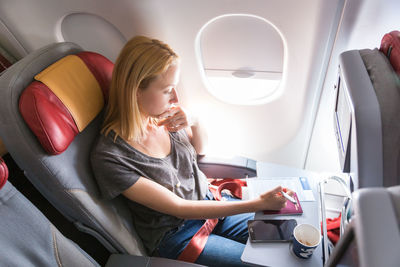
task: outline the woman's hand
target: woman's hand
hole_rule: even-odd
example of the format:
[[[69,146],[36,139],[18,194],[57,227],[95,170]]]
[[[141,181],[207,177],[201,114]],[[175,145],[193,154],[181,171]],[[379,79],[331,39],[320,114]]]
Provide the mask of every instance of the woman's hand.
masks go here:
[[[282,196],[281,191],[285,189],[280,186],[277,187],[264,193],[259,196],[259,207],[257,207],[257,210],[279,210],[285,207],[286,205],[286,198]],[[290,195],[294,194],[293,193],[292,191],[286,189],[286,192]]]
[[[168,131],[172,132],[176,132],[180,130],[185,128],[191,143],[199,155],[204,155],[206,151],[208,137],[205,129],[200,121],[198,117],[192,115],[180,106],[173,106],[167,111],[163,113],[157,117],[161,120],[158,122],[158,126],[164,126]]]
[[[182,107],[178,106],[175,106],[163,113],[158,117],[161,119],[158,124],[158,126],[164,126],[168,131],[172,132],[176,132],[186,127],[194,125],[196,121],[190,116],[188,114]]]

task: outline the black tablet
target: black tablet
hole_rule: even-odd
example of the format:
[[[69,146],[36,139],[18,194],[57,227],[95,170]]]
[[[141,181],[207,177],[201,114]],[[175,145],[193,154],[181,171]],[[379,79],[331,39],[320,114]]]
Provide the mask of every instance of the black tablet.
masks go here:
[[[292,219],[285,220],[248,220],[248,228],[250,240],[252,242],[287,242],[291,241],[293,235],[293,231],[297,224],[296,220]]]

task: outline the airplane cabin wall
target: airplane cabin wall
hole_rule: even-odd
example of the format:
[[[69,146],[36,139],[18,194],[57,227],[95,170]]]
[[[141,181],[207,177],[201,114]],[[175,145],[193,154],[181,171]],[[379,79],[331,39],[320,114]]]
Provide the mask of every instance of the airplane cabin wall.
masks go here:
[[[28,53],[50,43],[60,41],[60,22],[66,15],[76,12],[90,13],[103,18],[118,29],[122,37],[128,39],[135,35],[141,34],[160,39],[168,43],[181,57],[182,74],[178,90],[182,105],[200,114],[208,129],[211,152],[227,155],[233,154],[247,156],[254,159],[300,167],[304,166],[315,117],[328,62],[343,6],[345,0],[302,0],[277,0],[273,1],[257,0],[244,1],[240,0],[201,0],[197,1],[177,0],[122,0],[118,1],[96,0],[81,1],[77,0],[62,1],[48,0],[15,0],[0,2],[0,19]],[[252,106],[227,104],[213,97],[207,90],[200,74],[195,47],[195,41],[200,29],[209,21],[219,16],[228,14],[251,14],[262,18],[273,24],[279,31],[283,39],[285,50],[283,79],[281,83],[280,93],[264,104]],[[115,61],[114,55],[118,48],[118,42],[109,42],[114,44],[106,55]],[[97,41],[106,50],[108,42],[106,37],[99,34]],[[81,44],[85,49],[97,51],[98,47],[93,47],[83,40]],[[96,28],[86,34],[93,39],[100,29]],[[248,51],[249,58],[257,58],[257,51]],[[309,161],[314,162],[311,155]]]
[[[326,172],[336,172],[340,171],[339,157],[334,132],[334,117],[333,117],[335,97],[334,90],[334,84],[336,83],[338,68],[338,58],[341,52],[356,49],[370,49],[379,48],[381,40],[384,34],[394,30],[400,30],[400,22],[399,18],[400,10],[400,1],[396,0],[346,0],[345,10],[336,41],[333,49],[330,63],[325,81],[318,112],[305,167],[310,170]]]

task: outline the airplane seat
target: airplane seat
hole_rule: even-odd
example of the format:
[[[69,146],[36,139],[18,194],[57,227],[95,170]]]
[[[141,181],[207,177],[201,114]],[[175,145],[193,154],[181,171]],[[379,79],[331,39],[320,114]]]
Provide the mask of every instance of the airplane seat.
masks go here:
[[[360,189],[354,193],[355,233],[359,252],[360,266],[397,266],[400,260],[399,248],[400,240],[400,185],[385,188],[381,187],[369,188]]]
[[[400,255],[398,252],[400,240],[400,185],[389,187],[371,187],[359,189],[353,193],[353,210],[354,214],[352,219],[329,258],[325,266],[329,267],[334,266],[364,266],[368,267],[379,266],[398,266],[400,259]]]
[[[68,42],[62,42],[48,45],[31,53],[13,65],[0,76],[0,135],[13,159],[30,181],[46,199],[81,231],[92,235],[112,253],[117,254],[109,259],[113,261],[127,260],[133,255],[143,256],[147,254],[141,241],[134,228],[131,214],[122,196],[109,200],[104,200],[101,196],[91,168],[90,159],[91,147],[100,130],[104,105],[112,75],[113,63],[104,57],[96,53],[84,51],[78,45]],[[231,178],[241,178],[255,175],[255,161],[237,157],[228,163],[223,160],[212,162],[203,157],[198,164],[207,169],[207,174],[217,173],[214,177],[224,178],[223,171]],[[157,262],[164,261],[154,257],[143,257]],[[129,254],[122,259],[118,254]]]
[[[68,266],[72,267],[79,266],[99,266],[99,264],[73,242],[61,234],[36,207],[17,190],[11,183],[7,181],[8,175],[8,169],[2,158],[0,158],[0,213],[2,226],[0,229],[0,258],[1,266]]]
[[[344,171],[355,174],[358,185],[355,189],[366,187],[383,186],[388,187],[400,184],[400,125],[398,118],[400,111],[400,80],[389,61],[383,53],[376,48],[372,49],[352,50],[343,52],[340,56],[340,72],[335,110],[337,121],[334,126],[340,128],[340,138],[344,138],[348,132],[348,142],[339,142],[344,148],[338,150],[345,151],[342,159],[346,158],[346,163],[342,166]]]
[[[110,252],[144,256],[146,253],[140,240],[135,232],[129,210],[121,197],[108,201],[102,199],[92,172],[89,157],[91,146],[99,132],[102,120],[102,112],[113,68],[113,63],[99,54],[84,51],[76,44],[66,42],[49,45],[31,53],[7,69],[0,78],[0,135],[14,160],[24,172],[26,176],[45,198],[80,230],[97,238]]]
[[[379,108],[381,119],[382,144],[383,178],[383,186],[388,187],[398,185],[400,184],[400,125],[398,118],[400,111],[400,80],[393,67],[389,61],[379,49],[368,50],[370,49],[359,50],[362,59],[371,81],[379,104]]]
[[[0,74],[14,63],[16,60],[13,56],[6,52],[0,43]],[[0,140],[0,156],[4,156],[7,152],[6,148],[3,143],[1,139]]]
[[[7,166],[0,156],[0,213],[2,225],[0,229],[0,258],[1,266],[38,266],[45,267],[62,266],[66,267],[93,266],[99,267],[100,265],[89,255],[76,244],[59,232],[57,228],[22,194],[7,180],[9,174]],[[121,254],[112,254],[104,265],[108,267],[139,266],[170,267],[200,267],[201,265],[163,258],[140,256]]]
[[[110,262],[114,265],[131,261],[145,261],[157,266],[197,266],[199,265],[153,257],[139,257],[147,254],[141,241],[134,228],[131,214],[122,195],[112,200],[104,200],[101,196],[91,168],[90,159],[91,146],[99,133],[102,121],[103,109],[112,75],[113,63],[99,54],[85,51],[75,43],[63,42],[48,45],[31,53],[13,65],[0,76],[0,135],[13,159],[33,185],[52,205],[81,231],[90,234],[99,240],[109,252],[114,253],[110,258]],[[242,178],[246,176],[255,176],[255,161],[237,157],[228,163],[223,160],[212,162],[203,157],[199,162],[200,168],[207,168],[207,174],[213,177],[225,178],[222,172],[230,178]]]

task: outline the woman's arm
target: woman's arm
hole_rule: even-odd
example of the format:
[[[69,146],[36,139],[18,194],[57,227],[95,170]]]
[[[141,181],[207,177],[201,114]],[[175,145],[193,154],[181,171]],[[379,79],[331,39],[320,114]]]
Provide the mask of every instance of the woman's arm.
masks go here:
[[[243,201],[228,201],[186,200],[177,196],[166,188],[144,177],[140,177],[138,181],[125,191],[124,190],[123,195],[131,200],[157,211],[177,217],[187,219],[200,219],[217,218],[242,213],[259,211],[260,210],[278,210],[282,208],[286,205],[286,199],[278,193],[283,189],[280,186],[272,190],[265,193],[256,199]]]
[[[189,137],[191,143],[195,149],[198,155],[205,155],[208,142],[208,137],[207,132],[205,128],[199,119],[193,117],[191,120],[190,126],[185,129]]]

